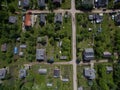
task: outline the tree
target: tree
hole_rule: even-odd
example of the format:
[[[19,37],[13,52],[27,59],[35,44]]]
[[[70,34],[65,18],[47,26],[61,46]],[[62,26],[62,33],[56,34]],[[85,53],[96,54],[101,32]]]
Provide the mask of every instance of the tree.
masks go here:
[[[15,9],[14,5],[10,4],[9,7],[10,12],[15,13]]]
[[[53,23],[54,19],[54,13],[50,13],[47,15],[47,19],[49,23]]]

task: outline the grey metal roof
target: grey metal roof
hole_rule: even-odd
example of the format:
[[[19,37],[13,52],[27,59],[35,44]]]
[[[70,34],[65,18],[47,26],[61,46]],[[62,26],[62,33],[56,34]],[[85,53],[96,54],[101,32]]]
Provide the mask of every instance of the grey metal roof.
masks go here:
[[[106,70],[109,72],[113,71],[113,67],[111,66],[106,66]]]
[[[29,7],[29,0],[22,0],[22,6],[25,7]]]
[[[47,69],[40,69],[37,71],[41,74],[46,74],[47,73]]]
[[[21,48],[23,49],[27,47],[27,45],[25,44],[21,44],[20,47]]]
[[[90,60],[94,59],[95,55],[94,57],[94,52],[93,48],[86,48],[83,54],[84,54],[84,60]]]
[[[79,87],[78,90],[83,90],[83,87]]]
[[[95,79],[95,70],[92,68],[85,68],[84,71],[85,78],[86,77],[89,79]]]
[[[85,51],[87,53],[91,52],[90,53],[92,52],[93,54],[94,52],[93,48],[86,48]]]
[[[7,69],[3,68],[1,69],[0,70],[0,79],[4,79],[6,74],[6,70]]]
[[[9,19],[9,23],[14,23],[12,24],[16,23],[17,19],[15,16],[10,16]]]
[[[111,57],[112,54],[110,52],[106,51],[104,53],[103,51],[103,56],[106,57]]]
[[[38,61],[45,60],[45,49],[37,49],[36,52],[36,58]]]
[[[26,74],[26,69],[20,69],[19,74],[19,76],[21,79],[26,77],[27,73]]]
[[[39,7],[45,7],[45,0],[38,0],[38,3]]]
[[[63,14],[59,13],[55,15],[55,20],[54,18],[55,23],[62,23],[62,15]]]
[[[44,14],[40,14],[40,23],[45,23],[46,19],[45,20],[45,15]]]
[[[67,56],[60,56],[60,59],[63,60],[67,59]]]
[[[94,15],[90,15],[88,16],[89,20],[93,20],[94,19],[93,16]]]

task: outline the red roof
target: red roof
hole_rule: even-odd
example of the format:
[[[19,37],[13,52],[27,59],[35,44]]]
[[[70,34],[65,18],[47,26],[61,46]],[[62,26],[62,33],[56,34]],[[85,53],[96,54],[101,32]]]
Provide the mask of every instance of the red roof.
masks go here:
[[[27,13],[25,16],[25,20],[24,25],[27,26],[31,26],[31,15]]]

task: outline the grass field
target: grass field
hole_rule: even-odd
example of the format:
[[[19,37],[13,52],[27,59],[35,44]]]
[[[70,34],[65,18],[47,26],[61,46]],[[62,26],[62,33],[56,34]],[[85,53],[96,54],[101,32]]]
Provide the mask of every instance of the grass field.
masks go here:
[[[97,56],[95,57],[102,58],[104,57],[102,56],[104,51],[108,51],[112,53],[114,49],[114,44],[112,43],[114,40],[116,29],[117,31],[119,28],[120,27],[116,26],[115,27],[114,20],[112,20],[112,17],[108,14],[104,14],[103,17],[103,22],[102,20],[101,24],[93,23],[92,22],[88,20],[88,15],[91,13],[88,13],[84,14],[76,14],[77,22],[77,56],[81,56],[81,52],[85,49],[84,48],[94,47],[95,51],[97,52],[96,54]],[[101,29],[101,32],[98,32],[98,29],[101,27],[102,31]],[[89,28],[93,29],[90,32],[89,30],[88,32]],[[94,34],[94,38],[93,36]]]
[[[78,64],[77,69],[77,75],[78,83],[78,87],[80,87],[80,86],[84,88],[86,90],[91,90],[89,85],[88,84],[88,80],[84,77],[83,70],[85,67],[91,67],[89,66],[79,66]]]
[[[62,4],[61,8],[64,9],[70,9],[71,7],[71,0],[63,0],[66,2],[62,3]]]
[[[47,65],[49,64],[45,65],[39,64],[40,65],[36,65],[32,66],[30,70],[27,70],[27,76],[26,78],[21,80],[18,78],[19,74],[20,67],[21,68],[25,68],[22,66],[15,66],[10,67],[10,71],[12,74],[12,78],[9,80],[4,81],[3,84],[6,84],[6,86],[12,85],[10,86],[14,88],[14,90],[22,90],[26,88],[26,89],[31,90],[52,90],[56,89],[61,90],[73,90],[73,84],[72,79],[73,81],[72,72],[72,65]],[[66,82],[61,81],[61,78],[54,78],[53,71],[56,68],[60,69],[60,77],[70,79],[68,80],[70,81]],[[41,68],[46,68],[47,70],[47,74],[45,75],[41,75],[38,73],[38,69],[40,69]],[[47,82],[48,83],[52,84],[52,86],[51,87],[47,86]],[[9,82],[12,81],[12,84]]]

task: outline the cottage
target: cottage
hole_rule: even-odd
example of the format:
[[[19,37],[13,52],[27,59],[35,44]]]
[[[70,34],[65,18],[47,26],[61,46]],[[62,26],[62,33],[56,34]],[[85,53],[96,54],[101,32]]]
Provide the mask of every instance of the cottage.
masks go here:
[[[31,22],[31,17],[30,13],[28,13],[25,15],[25,19],[24,24],[26,28],[27,28],[31,27],[32,23]]]
[[[27,74],[26,69],[21,69],[19,72],[19,78],[23,79],[24,78],[25,78]]]
[[[106,7],[108,4],[108,0],[96,0],[95,3],[95,7],[99,8],[100,7]]]
[[[36,52],[36,59],[37,61],[41,61],[45,60],[46,55],[45,54],[45,49],[37,49]]]
[[[55,17],[54,22],[57,23],[62,23],[62,14],[60,13],[56,14]]]
[[[94,18],[93,17],[93,16],[94,15],[89,15],[88,18],[91,22]]]
[[[94,21],[97,23],[101,23],[103,19],[103,17],[98,14],[94,14],[93,17]]]
[[[24,49],[28,46],[25,44],[21,44],[20,47],[22,49]]]
[[[56,78],[60,77],[60,69],[54,69],[54,77]]]
[[[82,86],[77,89],[79,90],[83,90],[83,87]]]
[[[115,15],[114,20],[116,25],[120,25],[120,14],[116,14],[118,15]]]
[[[17,19],[18,18],[14,16],[10,16],[9,19],[9,23],[13,24],[16,23]]]
[[[44,74],[44,76],[47,72],[47,69],[39,69],[38,72],[40,74]]]
[[[62,3],[62,0],[53,0],[53,4],[57,7],[60,7]]]
[[[4,79],[6,74],[6,70],[7,69],[3,68],[1,69],[0,70],[0,79]]]
[[[67,78],[62,78],[61,80],[64,82],[68,82],[70,80]]]
[[[94,52],[93,48],[86,48],[83,53],[83,57],[84,61],[89,61],[93,59],[94,59]]]
[[[5,43],[1,45],[1,50],[2,52],[6,52],[7,50],[7,44]]]
[[[109,58],[113,55],[111,53],[106,51],[107,52],[103,52],[103,57],[105,58]]]
[[[21,1],[22,5],[23,8],[28,8],[30,3],[30,1],[28,0],[21,0],[22,2]]]
[[[24,56],[24,52],[19,52],[19,56],[22,57]]]
[[[38,4],[40,8],[45,8],[45,0],[38,0]]]
[[[44,14],[40,14],[40,23],[38,23],[42,26],[45,25],[46,20],[45,19],[45,15]]]
[[[54,85],[51,83],[47,83],[47,87],[52,87]]]
[[[15,46],[14,49],[14,54],[18,54],[18,47]]]
[[[91,80],[95,79],[95,70],[92,68],[85,68],[84,71],[84,75],[86,78]]]
[[[106,66],[106,72],[109,73],[113,71],[113,67],[111,66]]]
[[[60,60],[66,60],[67,58],[67,56],[60,56]]]

